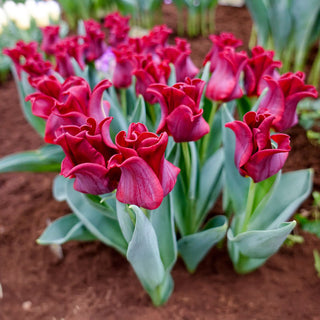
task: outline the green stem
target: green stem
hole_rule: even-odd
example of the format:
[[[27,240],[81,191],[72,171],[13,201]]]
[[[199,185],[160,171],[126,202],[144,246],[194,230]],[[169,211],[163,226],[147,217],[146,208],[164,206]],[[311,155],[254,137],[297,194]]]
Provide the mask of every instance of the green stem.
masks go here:
[[[185,173],[186,181],[189,182],[190,180],[191,165],[190,152],[188,142],[183,142],[181,143],[182,149],[182,151],[184,162],[186,172]]]
[[[120,101],[122,109],[123,114],[126,119],[127,117],[127,104],[126,93],[126,89],[122,88],[120,90]]]
[[[250,184],[248,193],[246,209],[244,218],[243,219],[239,229],[240,231],[239,233],[245,232],[247,230],[247,226],[249,222],[250,218],[252,214],[254,201],[255,195],[256,185],[257,185],[250,177]]]
[[[318,51],[316,57],[312,66],[308,80],[309,83],[317,87],[319,86],[320,70],[320,42],[319,44]]]
[[[178,8],[177,21],[177,32],[179,36],[183,36],[184,32],[184,23],[183,14],[183,10],[182,8]]]
[[[257,41],[257,32],[255,26],[253,25],[251,29],[251,32],[249,42],[249,49],[251,49],[256,45]]]
[[[212,105],[209,116],[208,123],[210,128],[210,132],[203,137],[200,151],[200,158],[201,164],[203,164],[206,158],[207,150],[209,143],[210,137],[210,133],[212,130],[213,121],[217,110],[218,104],[216,101],[212,101]]]
[[[212,34],[214,33],[215,29],[215,9],[216,11],[215,7],[211,9],[210,9],[208,13],[209,19],[208,18],[209,22],[209,33]]]

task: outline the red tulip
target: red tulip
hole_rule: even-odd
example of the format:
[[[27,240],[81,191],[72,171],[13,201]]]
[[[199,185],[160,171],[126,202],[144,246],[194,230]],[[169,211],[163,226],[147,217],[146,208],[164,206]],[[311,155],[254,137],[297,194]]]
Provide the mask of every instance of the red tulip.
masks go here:
[[[122,16],[117,12],[109,14],[105,17],[104,26],[105,27],[110,30],[109,31],[108,42],[111,46],[116,47],[121,44],[125,44],[128,42],[129,36],[129,32],[130,28],[129,23],[130,17],[128,16]]]
[[[235,49],[231,47],[227,47],[223,51],[219,53],[215,69],[212,74],[207,86],[206,93],[206,97],[212,100],[217,101],[222,101],[226,102],[235,99],[240,98],[243,94],[242,90],[239,84],[240,75],[247,62],[247,55],[243,52],[238,53],[233,50]]]
[[[179,38],[175,38],[176,46],[168,46],[158,50],[157,52],[163,61],[165,59],[174,64],[176,73],[176,82],[180,82],[184,81],[186,77],[193,78],[195,77],[199,70],[194,64],[190,57],[191,52],[190,48],[190,44],[184,39]]]
[[[42,34],[42,38],[41,49],[48,55],[53,55],[55,52],[55,47],[59,40],[59,29],[60,29],[59,25],[50,25],[45,27],[41,28]]]
[[[256,183],[265,180],[278,172],[283,166],[288,156],[290,149],[290,139],[288,135],[284,134],[275,134],[270,137],[270,129],[275,116],[266,113],[262,114],[257,114],[252,111],[245,114],[243,121],[235,121],[227,123],[225,126],[233,130],[236,138],[235,156],[234,158],[236,166],[242,176],[250,176]],[[277,147],[272,147],[272,140],[276,143]]]
[[[261,102],[258,109],[258,113],[270,112],[275,118],[272,125],[276,131],[282,131],[292,127],[299,121],[296,112],[296,108],[299,101],[304,98],[309,97],[316,98],[318,95],[316,88],[311,85],[307,85],[303,82],[305,76],[303,72],[298,72],[294,73],[287,73],[283,75],[277,80],[269,76],[265,76],[264,79],[267,83],[268,87],[268,92]]]
[[[225,47],[229,47],[236,48],[242,45],[242,41],[241,40],[236,38],[232,33],[224,32],[219,35],[210,35],[209,37],[213,44],[213,45],[210,51],[205,58],[203,65],[205,65],[209,60],[210,62],[210,72],[213,72],[216,67],[218,58],[219,58],[219,52],[223,51]]]
[[[163,199],[173,188],[180,170],[164,158],[165,151],[168,140],[168,136],[165,132],[158,136],[154,133],[148,131],[145,125],[140,123],[135,124],[133,122],[129,127],[127,135],[124,131],[119,132],[116,137],[116,145],[120,153],[115,155],[109,161],[108,169],[113,170],[120,169],[121,173],[117,190],[116,196],[119,201],[125,203],[132,204],[153,210],[160,206]]]
[[[199,79],[192,79],[187,78],[185,83],[180,82],[171,87],[164,84],[152,84],[147,91],[148,92],[155,95],[159,101],[162,113],[160,123],[157,130],[157,133],[166,132],[173,137],[176,142],[196,141],[209,132],[210,128],[202,116],[203,112],[199,107],[201,96],[204,88],[205,82]]]
[[[159,83],[166,84],[168,80],[171,71],[168,63],[164,60],[158,65],[153,61],[151,55],[146,56],[136,56],[138,67],[132,72],[136,77],[136,95],[142,94],[145,100],[151,104],[153,104],[158,100],[154,95],[147,92],[147,88],[154,83]]]
[[[86,34],[84,37],[84,41],[87,45],[87,49],[86,47],[85,51],[86,62],[91,62],[97,59],[103,54],[106,49],[106,45],[104,41],[105,39],[105,35],[102,31],[99,23],[91,19],[84,21],[84,23]]]
[[[277,80],[280,76],[278,72],[274,69],[282,67],[281,61],[273,61],[274,52],[265,50],[261,46],[257,46],[252,49],[252,58],[248,60],[248,62],[244,69],[244,84],[247,96],[259,96],[267,85],[266,81],[263,77],[267,75]]]

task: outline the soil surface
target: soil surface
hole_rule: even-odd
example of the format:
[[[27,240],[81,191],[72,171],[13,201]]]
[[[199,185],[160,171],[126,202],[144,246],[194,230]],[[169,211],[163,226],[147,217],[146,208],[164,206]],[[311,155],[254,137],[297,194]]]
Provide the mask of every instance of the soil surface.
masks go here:
[[[0,293],[0,320],[91,320],[114,319],[213,319],[217,320],[266,319],[320,320],[320,281],[315,272],[312,250],[316,248],[320,249],[320,239],[296,229],[295,231],[304,237],[304,243],[293,247],[284,246],[260,269],[248,275],[240,276],[234,272],[226,248],[212,250],[200,265],[196,273],[190,276],[180,259],[172,271],[176,289],[166,306],[158,308],[153,307],[126,259],[113,250],[98,242],[90,243],[71,242],[63,245],[63,260],[58,260],[49,247],[38,246],[35,241],[45,228],[48,222],[70,212],[67,205],[53,200],[51,190],[54,174],[10,173],[0,175],[0,282],[2,286]],[[19,106],[18,96],[13,81],[9,81],[0,87],[0,109],[1,115],[0,138],[0,156],[40,147],[42,140],[27,123],[23,116]],[[284,170],[292,170],[313,167],[315,171],[314,188],[320,191],[320,148],[309,143],[302,128],[297,126],[290,131],[292,143],[292,150]],[[245,8],[218,7],[216,17],[217,32],[230,31],[248,43],[251,26],[251,19]],[[199,66],[211,46],[211,41],[201,38],[191,40],[194,59]],[[167,23],[173,28],[172,19],[176,19],[174,10],[169,7],[165,9]],[[311,197],[302,205],[303,209],[310,209]]]

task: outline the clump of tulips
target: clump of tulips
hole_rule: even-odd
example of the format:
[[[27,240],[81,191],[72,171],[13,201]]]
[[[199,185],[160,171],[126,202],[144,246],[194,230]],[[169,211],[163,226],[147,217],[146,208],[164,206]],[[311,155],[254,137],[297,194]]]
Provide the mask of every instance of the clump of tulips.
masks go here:
[[[56,220],[48,226],[38,240],[40,244],[61,244],[71,240],[91,241],[98,239],[126,256],[155,305],[166,303],[173,289],[173,280],[170,273],[179,253],[190,272],[194,272],[209,250],[226,236],[229,253],[235,269],[238,273],[247,273],[259,267],[278,250],[295,225],[295,221],[286,222],[310,192],[312,187],[312,170],[304,170],[282,174],[281,170],[290,152],[290,137],[282,132],[297,124],[296,109],[298,102],[306,97],[317,98],[315,87],[305,84],[303,72],[279,74],[280,61],[273,60],[273,52],[255,46],[250,55],[237,51],[242,41],[227,33],[211,36],[212,48],[205,58],[202,71],[195,66],[190,57],[191,47],[185,39],[176,38],[175,44],[168,44],[169,29],[165,25],[155,27],[142,37],[134,38],[129,36],[129,19],[114,13],[106,17],[104,27],[108,29],[106,38],[100,24],[92,20],[83,21],[83,34],[61,39],[57,25],[43,28],[42,53],[35,43],[18,42],[16,47],[4,51],[14,63],[24,111],[30,123],[44,138],[46,145],[36,151],[8,156],[0,161],[0,171],[28,170],[33,171],[55,171],[59,167],[60,174],[54,181],[53,191],[55,199],[69,203],[72,213]],[[209,214],[222,191],[225,215]]]

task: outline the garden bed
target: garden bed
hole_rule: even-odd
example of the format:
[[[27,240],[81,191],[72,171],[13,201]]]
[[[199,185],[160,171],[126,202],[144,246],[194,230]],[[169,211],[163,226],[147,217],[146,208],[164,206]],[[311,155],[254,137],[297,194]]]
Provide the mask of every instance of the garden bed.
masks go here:
[[[285,246],[262,267],[249,275],[241,276],[234,272],[225,246],[221,249],[215,248],[200,265],[195,274],[191,275],[186,271],[182,261],[178,261],[173,271],[175,290],[169,301],[165,306],[158,308],[153,307],[147,295],[142,288],[126,259],[113,250],[98,242],[88,243],[72,242],[62,246],[64,258],[59,260],[48,247],[39,246],[35,242],[49,221],[70,212],[67,205],[53,200],[51,190],[54,174],[11,173],[0,175],[0,282],[2,286],[3,296],[0,300],[0,319],[6,320],[21,319],[31,320],[148,319],[221,319],[225,320],[240,319],[320,319],[319,288],[319,280],[313,265],[313,248],[320,248],[320,242],[317,238],[299,230],[295,231],[304,237],[304,243],[289,247]],[[1,142],[0,157],[14,152],[36,148],[42,144],[42,140],[26,122],[19,107],[18,95],[13,81],[9,81],[0,87],[1,126],[0,131]],[[292,149],[284,170],[292,170],[313,167],[315,171],[314,188],[320,191],[320,148],[308,142],[304,130],[298,125],[289,131],[292,142]],[[250,16],[244,8],[218,7],[216,23],[217,31],[231,31],[239,38],[248,43],[251,26]],[[194,61],[199,65],[211,46],[211,42],[207,39],[198,38],[191,40]],[[173,28],[174,11],[169,7],[165,10],[167,24]],[[311,197],[303,205],[303,209],[311,209]],[[217,213],[221,211],[218,206],[212,212]]]

